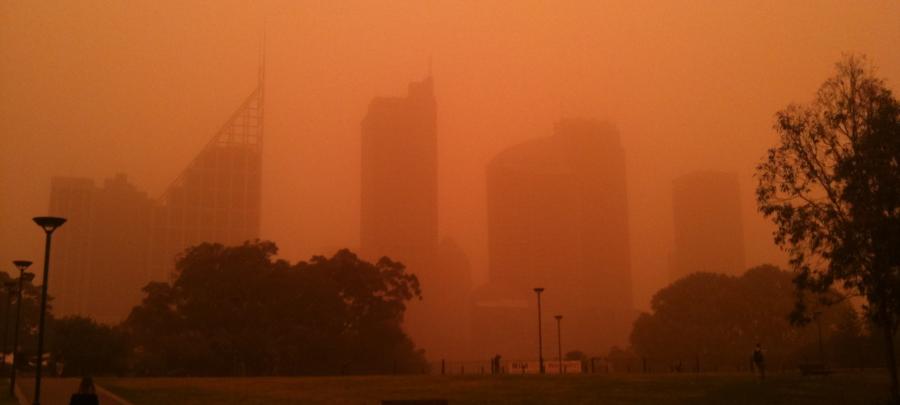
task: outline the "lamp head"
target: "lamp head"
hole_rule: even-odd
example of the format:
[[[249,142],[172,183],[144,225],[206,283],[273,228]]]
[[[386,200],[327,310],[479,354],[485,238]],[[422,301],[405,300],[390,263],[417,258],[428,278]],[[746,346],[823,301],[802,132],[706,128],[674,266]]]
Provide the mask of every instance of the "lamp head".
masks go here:
[[[540,287],[539,287],[532,289],[537,293],[542,293],[544,290],[544,288]]]
[[[66,218],[56,217],[47,216],[45,217],[34,217],[33,221],[41,227],[46,233],[50,234],[57,228],[61,226],[66,222]]]
[[[560,320],[564,317],[561,315],[555,315],[554,318],[559,321]]]
[[[17,269],[21,272],[26,270],[32,263],[31,261],[21,260],[15,260],[13,262]]]

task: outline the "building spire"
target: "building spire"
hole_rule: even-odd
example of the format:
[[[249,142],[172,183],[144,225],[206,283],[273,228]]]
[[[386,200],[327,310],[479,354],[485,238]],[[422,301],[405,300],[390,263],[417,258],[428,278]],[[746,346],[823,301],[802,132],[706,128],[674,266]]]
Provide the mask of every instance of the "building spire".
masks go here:
[[[260,41],[258,68],[258,91],[260,94],[261,101],[264,90],[265,85],[266,55],[266,40],[267,22],[267,18],[264,17],[263,25],[261,34]]]

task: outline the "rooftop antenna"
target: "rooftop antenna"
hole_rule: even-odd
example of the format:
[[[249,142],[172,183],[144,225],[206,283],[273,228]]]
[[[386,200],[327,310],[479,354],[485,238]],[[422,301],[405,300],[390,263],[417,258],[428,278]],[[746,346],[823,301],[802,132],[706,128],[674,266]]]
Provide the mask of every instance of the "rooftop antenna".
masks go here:
[[[260,93],[260,98],[262,98],[262,93],[264,92],[265,80],[266,44],[267,18],[268,17],[264,17],[263,25],[262,30],[260,41],[260,50],[258,66],[258,90],[261,94]]]

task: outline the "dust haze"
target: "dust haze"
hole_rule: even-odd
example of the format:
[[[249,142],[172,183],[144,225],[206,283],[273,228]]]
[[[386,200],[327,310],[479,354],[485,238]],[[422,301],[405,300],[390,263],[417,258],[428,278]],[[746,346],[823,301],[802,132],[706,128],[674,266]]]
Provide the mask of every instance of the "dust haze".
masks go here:
[[[634,308],[646,309],[651,295],[670,281],[670,258],[674,250],[673,181],[689,173],[707,170],[737,174],[745,268],[764,263],[784,264],[785,258],[772,243],[771,228],[756,212],[752,170],[776,137],[771,128],[774,112],[813,93],[843,52],[866,53],[895,91],[900,77],[900,3],[875,1],[765,2],[534,1],[262,2],[142,2],[62,1],[58,2],[3,2],[0,12],[0,267],[15,259],[39,259],[42,235],[29,218],[47,213],[51,176],[88,177],[99,183],[120,173],[150,197],[159,197],[257,84],[261,45],[265,37],[266,117],[263,153],[261,237],[278,243],[281,257],[293,261],[360,246],[361,123],[373,98],[406,96],[408,84],[432,76],[437,115],[439,235],[453,238],[470,261],[474,286],[488,282],[488,252],[486,166],[495,156],[514,145],[553,134],[555,123],[568,118],[588,118],[613,124],[624,152],[628,232]]]

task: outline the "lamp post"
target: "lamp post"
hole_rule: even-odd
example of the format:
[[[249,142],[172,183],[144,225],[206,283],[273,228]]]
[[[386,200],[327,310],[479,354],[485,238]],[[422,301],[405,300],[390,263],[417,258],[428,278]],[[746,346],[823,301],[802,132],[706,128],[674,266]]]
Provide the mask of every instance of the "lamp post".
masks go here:
[[[542,354],[542,333],[541,310],[541,294],[544,290],[544,288],[539,287],[533,289],[537,296],[538,322],[538,332],[539,354],[539,374],[545,374],[544,362]]]
[[[561,345],[561,323],[562,315],[555,315],[554,319],[555,318],[557,322],[558,342],[558,352],[559,374],[563,374],[562,354]]]
[[[45,246],[41,301],[39,319],[36,365],[34,405],[40,405],[40,393],[42,372],[43,354],[43,349],[45,326],[46,304],[48,288],[48,283],[50,252],[52,233],[66,222],[66,218],[54,217],[36,217],[32,220],[45,231]]]
[[[6,358],[8,346],[8,335],[10,312],[10,308],[12,304],[12,296],[18,283],[14,280],[10,280],[4,283],[4,286],[7,292],[7,298],[4,322],[4,329],[2,343],[2,354],[0,357],[2,364],[0,364],[0,369],[6,368]]]
[[[33,263],[29,261],[19,260],[13,262],[20,273],[18,279],[16,320],[14,326],[13,350],[12,348],[13,361],[11,366],[9,394],[15,396],[16,365],[18,364],[19,356],[17,355],[21,313],[22,311],[22,303],[23,287],[24,281],[30,281],[34,278],[34,274],[24,271]]]

